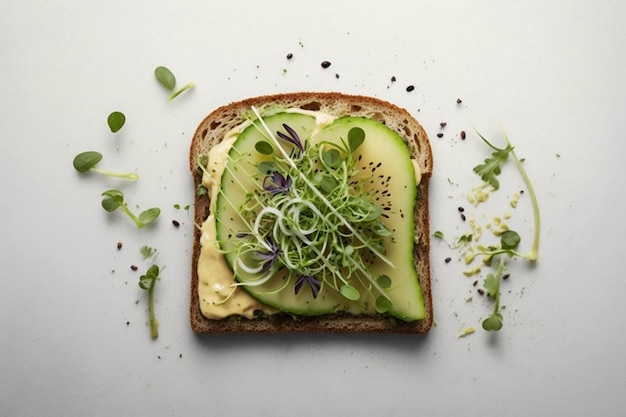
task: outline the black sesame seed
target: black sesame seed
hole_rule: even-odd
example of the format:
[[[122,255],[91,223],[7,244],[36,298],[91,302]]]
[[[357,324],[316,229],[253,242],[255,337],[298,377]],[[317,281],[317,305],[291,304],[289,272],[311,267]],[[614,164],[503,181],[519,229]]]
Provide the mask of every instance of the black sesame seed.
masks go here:
[[[484,290],[480,288],[477,290],[480,295],[484,295]]]
[[[448,124],[445,122],[440,122],[440,127],[443,128]]]
[[[475,286],[478,284],[478,280],[475,280],[472,285]]]
[[[460,216],[462,220],[462,221],[466,221],[466,216],[464,214],[460,214],[462,215]]]
[[[465,131],[461,131],[460,134],[461,139],[464,140],[466,139],[466,133]]]
[[[463,101],[459,98],[457,98],[456,102],[457,104],[461,104],[462,102]]]
[[[459,208],[458,206],[458,211],[462,213],[463,211],[464,213],[464,208],[460,206]]]
[[[412,85],[410,85],[406,87],[406,91],[409,92],[413,91],[415,87]]]
[[[510,276],[510,274],[506,274],[502,276],[502,279],[505,280],[509,278]]]
[[[176,227],[179,227],[180,225],[180,223],[176,220],[172,220],[172,224]]]
[[[135,271],[139,268],[135,265],[132,265],[130,266],[131,270]]]
[[[322,68],[326,68],[330,67],[331,63],[328,61],[323,61],[321,64]]]
[[[288,60],[293,58],[293,54],[292,53],[288,53],[286,57]]]
[[[443,133],[438,133],[437,136],[438,138],[442,138],[444,136]]]
[[[336,79],[339,79],[340,77],[338,73],[335,74]]]
[[[391,77],[391,82],[395,82],[396,81],[396,77],[394,76]]]
[[[117,244],[117,248],[119,251],[122,247],[122,242],[118,242]]]
[[[451,260],[451,257],[447,257],[445,260],[445,263],[447,263],[451,262],[452,258]]]

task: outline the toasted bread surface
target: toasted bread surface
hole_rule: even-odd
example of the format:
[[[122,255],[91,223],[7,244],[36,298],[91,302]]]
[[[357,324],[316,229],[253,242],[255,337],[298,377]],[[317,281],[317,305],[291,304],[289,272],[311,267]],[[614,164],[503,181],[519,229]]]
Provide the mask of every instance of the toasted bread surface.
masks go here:
[[[423,294],[427,314],[424,319],[408,323],[382,316],[353,315],[344,313],[313,317],[296,317],[281,315],[251,319],[233,317],[220,320],[209,320],[202,315],[198,297],[198,278],[197,265],[201,249],[200,239],[201,229],[195,228],[192,255],[190,299],[190,324],[195,333],[285,333],[290,332],[327,333],[424,333],[429,331],[433,322],[433,312],[431,288],[429,222],[429,181],[433,167],[432,153],[428,137],[422,126],[406,110],[385,101],[376,98],[338,93],[300,92],[255,97],[227,104],[213,111],[199,124],[190,144],[189,162],[195,189],[202,181],[202,175],[197,165],[199,156],[206,154],[214,146],[222,141],[226,134],[244,122],[252,107],[256,107],[262,115],[268,110],[296,108],[323,112],[337,117],[344,116],[366,117],[379,121],[398,133],[408,145],[411,157],[415,159],[421,170],[421,181],[418,187],[418,199],[415,210],[415,224],[416,244],[414,250],[414,260]],[[194,220],[196,225],[201,225],[209,215],[210,196],[196,194],[194,202]]]

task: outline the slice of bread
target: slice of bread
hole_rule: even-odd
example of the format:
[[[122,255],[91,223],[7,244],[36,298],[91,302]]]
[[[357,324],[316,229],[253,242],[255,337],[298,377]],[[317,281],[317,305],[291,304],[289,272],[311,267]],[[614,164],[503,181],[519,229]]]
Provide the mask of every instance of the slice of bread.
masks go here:
[[[313,317],[294,317],[287,315],[279,315],[254,319],[231,317],[220,320],[209,320],[202,315],[198,295],[198,280],[197,265],[201,250],[199,226],[195,228],[192,257],[191,276],[190,320],[192,329],[197,333],[274,333],[297,332],[322,333],[424,333],[429,331],[433,322],[430,267],[429,208],[429,181],[433,167],[432,153],[428,137],[422,126],[406,110],[385,101],[375,98],[337,93],[300,92],[256,97],[228,104],[213,111],[200,123],[192,139],[190,150],[190,167],[195,187],[202,183],[202,175],[198,167],[198,157],[207,153],[215,145],[221,142],[227,133],[245,121],[246,115],[250,115],[252,106],[256,107],[262,115],[266,109],[283,108],[297,108],[322,112],[335,116],[355,116],[371,118],[385,124],[399,134],[407,142],[411,154],[421,169],[421,181],[418,187],[418,200],[415,211],[415,224],[416,244],[414,250],[414,260],[423,294],[427,314],[424,319],[408,323],[382,316],[357,316],[349,314],[336,314]],[[201,225],[209,215],[210,196],[195,194],[194,219],[197,226]]]

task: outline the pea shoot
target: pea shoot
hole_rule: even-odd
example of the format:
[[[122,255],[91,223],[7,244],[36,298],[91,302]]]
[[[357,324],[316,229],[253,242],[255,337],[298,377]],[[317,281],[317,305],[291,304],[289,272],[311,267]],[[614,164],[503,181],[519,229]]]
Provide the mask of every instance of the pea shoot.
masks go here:
[[[98,168],[96,166],[103,158],[102,154],[96,151],[85,151],[76,155],[73,160],[73,166],[78,172],[83,173],[90,171],[96,172],[102,175],[130,180],[138,180],[139,176],[135,173],[118,173]]]
[[[103,199],[101,205],[108,212],[113,212],[118,209],[127,214],[139,229],[140,229],[153,222],[160,215],[160,208],[151,208],[141,212],[137,217],[128,207],[124,200],[124,195],[122,191],[114,189],[110,189],[102,193]]]
[[[139,287],[142,289],[147,291],[148,297],[148,306],[149,324],[151,336],[154,339],[158,338],[158,323],[155,312],[154,305],[154,289],[159,276],[160,271],[158,265],[153,265],[147,269],[145,274],[140,277],[139,282]]]
[[[179,89],[175,91],[174,90],[176,86],[176,78],[172,72],[168,68],[163,66],[160,66],[154,69],[155,76],[159,83],[165,88],[171,92],[171,95],[169,96],[167,101],[171,101],[187,90],[192,89],[196,85],[192,82],[188,83]]]

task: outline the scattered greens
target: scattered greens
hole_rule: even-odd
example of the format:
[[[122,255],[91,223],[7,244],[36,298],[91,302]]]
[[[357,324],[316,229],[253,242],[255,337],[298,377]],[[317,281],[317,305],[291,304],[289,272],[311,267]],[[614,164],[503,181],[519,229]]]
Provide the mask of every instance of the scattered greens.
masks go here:
[[[92,171],[107,176],[121,178],[131,180],[136,180],[140,177],[135,173],[117,173],[97,168],[96,165],[101,161],[103,157],[101,153],[94,151],[87,151],[77,154],[73,161],[73,165],[76,170],[81,173],[85,173],[91,170]]]
[[[156,282],[159,278],[159,267],[156,265],[151,265],[145,274],[140,277],[139,282],[139,287],[142,289],[147,291],[148,295],[148,304],[149,322],[151,337],[154,339],[158,338],[158,321],[157,321],[154,309],[154,290]]]
[[[168,102],[173,100],[185,91],[195,87],[195,85],[192,81],[188,83],[181,88],[176,91],[174,91],[176,84],[176,79],[173,73],[167,68],[163,66],[160,66],[155,69],[154,73],[156,78],[163,87],[172,92],[168,98]]]
[[[141,212],[138,216],[131,212],[124,200],[124,195],[121,190],[111,189],[102,193],[103,199],[101,205],[108,212],[112,212],[118,209],[118,208],[128,215],[139,229],[151,223],[160,215],[160,208],[151,208]]]
[[[109,127],[111,131],[111,132],[115,133],[119,131],[124,125],[126,120],[124,113],[118,111],[114,111],[108,116],[107,121]]]

